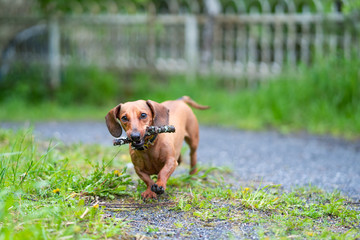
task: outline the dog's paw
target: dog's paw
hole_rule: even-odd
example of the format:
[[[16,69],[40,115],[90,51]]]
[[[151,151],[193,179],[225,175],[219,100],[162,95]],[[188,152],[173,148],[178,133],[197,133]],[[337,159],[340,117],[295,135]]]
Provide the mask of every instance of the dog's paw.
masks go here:
[[[157,197],[156,193],[152,192],[154,191],[147,190],[141,194],[143,200],[146,201],[148,199],[157,199]]]
[[[159,186],[156,184],[155,184],[151,186],[151,190],[155,193],[161,195],[159,194],[163,194],[165,191],[164,187],[160,186]]]

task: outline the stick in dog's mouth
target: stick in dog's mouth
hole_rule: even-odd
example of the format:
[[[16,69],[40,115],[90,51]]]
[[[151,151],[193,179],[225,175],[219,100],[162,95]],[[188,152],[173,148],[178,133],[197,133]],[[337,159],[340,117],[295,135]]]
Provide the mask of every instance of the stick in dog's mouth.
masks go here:
[[[148,127],[146,132],[145,137],[148,136],[155,135],[161,133],[174,133],[175,131],[175,127],[171,125],[167,125],[163,126],[152,126]],[[137,142],[135,142],[126,137],[127,138],[122,138],[114,139],[113,141],[113,145],[115,146],[119,145],[130,144],[134,147],[137,148],[142,148],[145,143],[145,139],[143,139]]]

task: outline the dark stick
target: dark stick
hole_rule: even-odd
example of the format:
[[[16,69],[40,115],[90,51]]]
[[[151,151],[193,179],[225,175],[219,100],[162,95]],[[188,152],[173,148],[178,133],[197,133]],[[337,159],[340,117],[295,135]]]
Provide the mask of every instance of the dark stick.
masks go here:
[[[174,133],[175,131],[175,127],[172,125],[166,125],[164,126],[151,126],[147,127],[145,135],[147,136],[154,135],[161,133]],[[132,139],[131,141],[130,139],[126,137],[124,138],[113,139],[113,144],[114,146],[128,144],[132,143]]]

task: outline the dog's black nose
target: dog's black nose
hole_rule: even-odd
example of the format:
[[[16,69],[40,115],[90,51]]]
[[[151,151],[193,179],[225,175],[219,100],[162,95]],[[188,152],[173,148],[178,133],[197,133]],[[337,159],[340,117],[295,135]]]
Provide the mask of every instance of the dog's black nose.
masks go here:
[[[130,136],[132,140],[133,141],[137,142],[140,141],[140,133],[138,132],[132,132]]]

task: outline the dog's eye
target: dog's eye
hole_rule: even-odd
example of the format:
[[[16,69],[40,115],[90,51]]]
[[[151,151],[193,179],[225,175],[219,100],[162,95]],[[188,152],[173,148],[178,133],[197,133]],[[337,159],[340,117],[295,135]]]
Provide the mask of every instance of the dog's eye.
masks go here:
[[[123,116],[121,119],[123,120],[121,121],[128,121],[128,120],[127,116]]]
[[[140,118],[141,119],[145,119],[147,116],[147,114],[145,113],[141,113]]]

